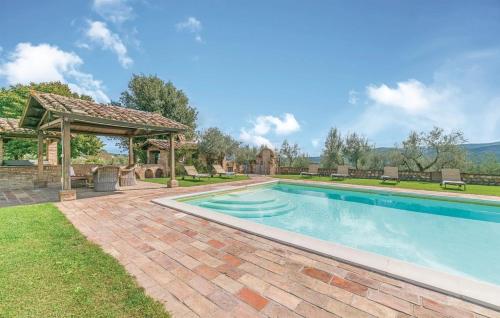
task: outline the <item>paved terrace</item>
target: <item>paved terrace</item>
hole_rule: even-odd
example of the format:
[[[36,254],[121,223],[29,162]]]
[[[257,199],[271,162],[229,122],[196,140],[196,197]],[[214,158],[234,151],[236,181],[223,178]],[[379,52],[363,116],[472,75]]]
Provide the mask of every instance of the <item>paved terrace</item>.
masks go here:
[[[500,317],[500,313],[492,310],[350,265],[300,250],[157,205],[150,202],[153,198],[234,186],[267,180],[261,177],[253,180],[220,185],[170,189],[161,188],[130,191],[107,196],[88,198],[58,203],[59,208],[84,235],[119,260],[144,288],[148,294],[162,302],[175,317],[386,317]]]

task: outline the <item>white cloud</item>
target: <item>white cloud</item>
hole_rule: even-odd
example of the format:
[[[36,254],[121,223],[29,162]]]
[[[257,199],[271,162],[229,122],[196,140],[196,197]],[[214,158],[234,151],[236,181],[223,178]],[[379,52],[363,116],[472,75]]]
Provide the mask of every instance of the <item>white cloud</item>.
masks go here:
[[[266,146],[270,148],[274,148],[274,147],[270,140],[263,136],[258,135],[252,132],[249,132],[242,128],[240,134],[240,140],[246,143],[257,146]]]
[[[359,94],[358,92],[354,90],[350,90],[349,92],[348,103],[353,105],[357,104],[358,100],[359,100],[358,96]]]
[[[497,83],[500,70],[500,49],[490,49],[481,51],[467,52],[461,55],[449,59],[434,72],[432,80],[426,83],[413,79],[409,79],[395,84],[367,85],[366,92],[368,99],[365,108],[359,116],[354,116],[351,122],[346,122],[342,129],[359,132],[378,140],[388,146],[402,140],[410,130],[428,130],[435,126],[441,127],[448,131],[455,130],[462,130],[469,142],[484,142],[500,140],[500,94],[497,88],[493,83]]]
[[[201,21],[194,17],[188,17],[187,19],[183,21],[176,24],[176,29],[179,31],[185,31],[196,34],[195,35],[195,41],[199,43],[204,43],[204,42],[200,34],[202,27]]]
[[[201,23],[197,18],[193,17],[188,17],[186,20],[178,23],[176,25],[177,30],[181,31],[182,30],[186,30],[190,32],[195,33],[200,32],[202,28],[202,24]]]
[[[68,84],[75,92],[92,96],[96,101],[108,103],[110,100],[104,92],[102,82],[93,78],[91,74],[80,71],[83,61],[79,56],[72,52],[67,52],[48,44],[33,45],[30,43],[19,43],[14,50],[8,57],[8,61],[0,65],[0,76],[4,77],[9,85],[22,84],[28,84],[31,82],[59,81]]]
[[[93,0],[93,9],[101,16],[106,20],[119,24],[124,22],[133,18],[134,15],[132,7],[127,4],[129,3],[125,0]]]
[[[294,132],[300,130],[300,125],[293,115],[289,113],[285,113],[283,117],[281,118],[274,116],[269,115],[263,116],[258,116],[255,121],[253,130],[259,135],[263,135],[267,134],[270,130],[274,130],[275,133],[279,135],[287,135]]]
[[[128,56],[126,47],[118,35],[110,31],[105,23],[100,21],[89,21],[89,27],[86,32],[86,36],[92,41],[97,44],[101,46],[102,49],[109,50],[116,54],[121,65],[126,68],[132,64],[133,60]]]
[[[391,88],[384,84],[379,86],[371,85],[367,87],[367,91],[368,97],[372,99],[377,104],[401,108],[411,113],[418,113],[426,110],[433,105],[435,105],[448,98],[448,92],[445,90],[438,90],[434,87],[426,85],[414,79],[411,79],[407,81],[397,83],[397,88]]]
[[[273,147],[272,142],[265,136],[271,133],[278,135],[287,135],[300,130],[300,125],[293,114],[285,113],[281,118],[276,116],[266,115],[258,116],[253,122],[252,120],[253,127],[249,129],[241,128],[240,139],[245,142],[260,146],[261,145],[265,145],[269,147]]]
[[[313,139],[311,141],[311,143],[315,149],[316,148],[318,147],[320,143],[320,139],[318,138]]]

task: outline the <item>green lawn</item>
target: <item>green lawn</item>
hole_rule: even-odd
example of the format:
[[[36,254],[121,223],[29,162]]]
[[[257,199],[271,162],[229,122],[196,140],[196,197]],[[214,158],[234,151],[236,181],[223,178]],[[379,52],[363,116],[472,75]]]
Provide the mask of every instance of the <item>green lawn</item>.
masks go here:
[[[391,188],[412,189],[458,193],[462,193],[486,195],[500,196],[500,186],[471,185],[467,185],[466,191],[460,190],[455,187],[450,186],[446,189],[441,188],[439,183],[422,182],[412,181],[401,181],[400,183],[390,182],[383,183],[379,180],[375,179],[357,179],[353,178],[349,179],[339,180],[332,181],[330,177],[303,177],[299,175],[277,175],[273,177],[278,178],[300,180],[306,180],[323,181],[335,183],[342,183],[358,185],[377,186]]]
[[[188,187],[202,185],[229,182],[245,180],[249,179],[249,177],[245,175],[235,175],[237,176],[227,177],[225,176],[221,177],[217,176],[198,179],[194,179],[191,177],[186,177],[183,181],[182,177],[178,177],[179,186],[184,187]],[[168,179],[166,178],[147,178],[142,181],[164,184],[166,184]]]
[[[51,204],[0,208],[0,317],[169,317],[161,304],[148,297],[114,258],[104,252],[96,245],[86,240],[72,225],[56,207]]]

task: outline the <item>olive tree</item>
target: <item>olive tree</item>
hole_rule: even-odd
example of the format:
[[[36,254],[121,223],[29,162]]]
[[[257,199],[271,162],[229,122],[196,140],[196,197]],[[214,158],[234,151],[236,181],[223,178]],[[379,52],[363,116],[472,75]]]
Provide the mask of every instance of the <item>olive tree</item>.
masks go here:
[[[331,128],[325,141],[324,148],[321,157],[321,163],[324,168],[328,168],[330,169],[335,167],[340,164],[343,164],[343,158],[344,142],[340,133],[337,128]]]
[[[235,140],[229,135],[224,133],[219,129],[215,127],[211,127],[199,134],[198,150],[201,155],[205,158],[207,164],[211,165],[215,163],[222,164],[225,157],[234,155],[240,144],[239,142]]]
[[[286,160],[286,164],[290,167],[294,165],[294,161],[298,158],[300,153],[300,149],[297,143],[296,143],[292,145],[285,139],[283,142],[279,151],[280,160],[280,164],[283,160]]]
[[[460,167],[465,165],[466,157],[465,149],[460,145],[467,141],[461,131],[454,131],[450,133],[445,133],[443,129],[435,126],[431,131],[418,133],[414,131],[410,133],[406,140],[403,141],[400,150],[404,166],[409,170],[416,170],[421,172],[432,169],[436,170],[447,167]]]
[[[372,148],[369,144],[367,139],[363,136],[359,135],[356,133],[352,133],[347,135],[345,139],[344,154],[345,157],[357,170],[361,160],[365,158],[366,154],[370,152]]]

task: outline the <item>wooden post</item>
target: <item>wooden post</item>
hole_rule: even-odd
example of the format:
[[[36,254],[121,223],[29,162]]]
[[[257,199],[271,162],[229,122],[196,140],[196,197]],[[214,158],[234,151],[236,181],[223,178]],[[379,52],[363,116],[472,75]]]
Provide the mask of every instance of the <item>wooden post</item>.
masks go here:
[[[62,153],[62,189],[60,192],[60,201],[72,200],[76,199],[76,191],[71,189],[71,177],[70,173],[71,161],[71,147],[70,143],[71,139],[70,128],[70,121],[68,117],[64,117],[61,124]]]
[[[38,167],[38,181],[41,182],[43,181],[44,170],[43,159],[43,149],[44,143],[43,134],[40,132],[38,132],[38,147],[37,151]]]
[[[0,166],[3,165],[4,151],[4,142],[3,138],[0,138]]]
[[[133,141],[133,137],[129,137],[128,143],[129,151],[129,155],[128,160],[129,166],[135,165],[133,164],[135,163],[134,156]]]
[[[167,184],[169,188],[173,188],[178,186],[178,181],[176,180],[175,171],[175,137],[174,133],[171,133],[169,137],[170,149],[170,156],[169,160],[165,160],[167,166],[169,161],[170,164],[170,178]]]

